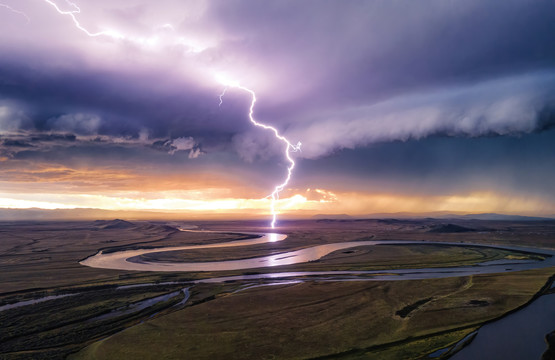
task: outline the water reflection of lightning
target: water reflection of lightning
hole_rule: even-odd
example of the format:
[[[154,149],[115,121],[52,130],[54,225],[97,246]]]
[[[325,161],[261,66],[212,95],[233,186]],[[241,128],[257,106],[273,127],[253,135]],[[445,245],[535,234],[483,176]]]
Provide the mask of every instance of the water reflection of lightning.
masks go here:
[[[227,91],[228,87],[235,88],[245,91],[251,95],[251,104],[249,110],[249,121],[256,126],[273,132],[276,138],[285,143],[285,156],[289,164],[287,171],[287,175],[284,181],[276,186],[271,194],[271,208],[272,218],[271,227],[274,228],[277,220],[277,212],[275,208],[275,203],[279,198],[279,194],[290,181],[295,164],[295,162],[291,156],[291,152],[299,151],[301,146],[300,141],[295,145],[292,144],[273,127],[256,121],[253,116],[256,100],[256,95],[254,91],[241,85],[237,82],[228,80],[218,75],[218,79],[225,87],[223,91],[219,97],[221,106],[223,101],[223,97]],[[81,25],[76,16],[81,13],[81,9],[74,3],[68,0],[65,0],[72,10],[62,10],[53,0],[42,0],[53,6],[58,13],[62,15],[66,15],[70,17],[76,27],[90,37],[106,36],[115,39],[123,40],[124,39],[143,44],[145,43],[145,39],[128,37],[115,31],[107,30],[96,32],[91,32]],[[168,24],[163,24],[163,27],[172,26]],[[9,6],[4,6],[13,11]]]
[[[285,156],[289,164],[287,171],[287,175],[284,181],[280,184],[276,186],[271,194],[271,208],[272,218],[271,227],[275,228],[277,217],[277,212],[275,208],[275,204],[279,197],[279,193],[286,187],[291,178],[293,170],[295,166],[295,162],[291,156],[291,152],[299,151],[301,147],[301,141],[294,145],[288,141],[290,140],[279,134],[278,130],[274,127],[257,122],[254,118],[254,107],[257,100],[256,95],[254,91],[241,85],[237,82],[228,80],[220,74],[218,74],[216,79],[226,87],[220,97],[220,106],[227,87],[237,88],[247,92],[251,95],[251,104],[249,110],[249,119],[254,125],[273,132],[276,138],[285,143]]]

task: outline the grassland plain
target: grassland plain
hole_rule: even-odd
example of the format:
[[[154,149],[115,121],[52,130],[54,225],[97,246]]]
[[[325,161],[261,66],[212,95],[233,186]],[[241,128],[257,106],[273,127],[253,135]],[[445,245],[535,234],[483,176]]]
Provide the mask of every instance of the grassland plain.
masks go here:
[[[484,322],[495,318],[525,303],[544,285],[554,269],[447,279],[389,282],[322,282],[314,281],[237,291],[246,285],[243,281],[213,284],[185,284],[188,280],[258,272],[304,270],[380,269],[469,265],[482,261],[538,256],[487,248],[426,245],[361,247],[335,252],[315,262],[268,269],[250,269],[242,271],[179,273],[138,272],[97,269],[81,266],[78,261],[97,252],[136,248],[214,243],[240,239],[253,235],[237,235],[229,232],[259,232],[267,230],[257,222],[198,222],[201,228],[224,231],[220,233],[181,232],[163,223],[115,221],[89,222],[0,223],[0,305],[52,295],[68,294],[72,296],[0,312],[0,358],[13,359],[37,358],[56,359],[78,351],[74,358],[126,358],[136,355],[140,358],[166,357],[171,358],[338,358],[415,359],[456,342]],[[285,223],[279,231],[289,235],[285,241],[233,249],[160,254],[165,260],[198,261],[252,257],[333,242],[364,240],[419,240],[507,244],[555,248],[555,222],[459,221],[455,227],[438,220],[389,220],[354,221],[299,221]],[[174,294],[138,311],[118,315],[117,310],[168,294]],[[191,297],[184,305],[184,287],[189,287]],[[134,284],[150,284],[144,287],[118,288]],[[458,233],[457,225],[471,230]],[[264,284],[260,280],[248,283]]]
[[[237,239],[237,235],[228,234],[188,233],[181,232],[174,228],[142,222],[133,224],[122,220],[113,221],[83,222],[53,222],[31,223],[22,222],[0,223],[0,303],[4,296],[13,292],[47,290],[68,286],[85,286],[114,283],[121,284],[127,277],[131,283],[135,277],[152,277],[151,273],[144,274],[91,268],[80,265],[79,261],[103,249],[110,249],[122,247],[146,247],[165,246],[172,243],[187,244],[197,244],[210,241],[219,242]]]
[[[360,356],[379,359],[416,359],[459,340],[483,322],[497,317],[527,302],[546,282],[552,272],[547,270],[520,272],[522,273],[413,281],[381,282],[310,282],[290,285],[256,288],[219,297],[211,301],[187,308],[131,328],[89,346],[71,358],[76,359],[160,358],[223,359],[300,359],[330,356],[350,358]],[[403,319],[395,313],[410,304],[416,303],[424,297],[432,299],[415,309]],[[475,306],[477,300],[487,305]]]

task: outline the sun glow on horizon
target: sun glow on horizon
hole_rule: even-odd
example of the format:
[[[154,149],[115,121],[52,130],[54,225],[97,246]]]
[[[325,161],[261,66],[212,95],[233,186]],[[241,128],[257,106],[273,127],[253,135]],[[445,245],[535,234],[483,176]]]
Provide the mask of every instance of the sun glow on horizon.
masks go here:
[[[539,215],[548,216],[555,213],[555,207],[542,199],[516,195],[509,197],[503,194],[487,193],[460,194],[445,196],[416,196],[392,194],[374,194],[351,192],[346,193],[329,191],[324,189],[308,189],[301,191],[289,189],[282,198],[275,200],[275,209],[278,214],[286,213],[292,216],[306,216],[318,214],[345,214],[360,216],[377,213],[392,213],[403,212],[414,213],[437,212],[455,212],[477,213],[492,212]],[[117,211],[150,211],[179,214],[184,213],[206,216],[232,214],[244,216],[271,216],[270,210],[271,198],[251,198],[221,197],[222,192],[196,190],[189,192],[162,191],[158,192],[143,192],[132,191],[107,194],[98,194],[26,193],[0,193],[0,208],[9,209],[28,209],[33,208],[49,210],[58,209],[91,209]]]
[[[197,199],[172,197],[170,193],[165,196],[151,198],[154,194],[149,194],[148,198],[130,194],[126,196],[87,194],[7,194],[0,194],[0,208],[24,209],[35,208],[48,210],[59,209],[68,209],[91,208],[105,210],[128,211],[133,210],[177,212],[183,211],[196,212],[244,212],[249,213],[255,211],[260,214],[270,215],[269,206],[272,200],[268,198],[257,199],[243,198]],[[290,197],[286,197],[276,200],[276,209],[299,210],[307,201],[304,196],[297,194]]]

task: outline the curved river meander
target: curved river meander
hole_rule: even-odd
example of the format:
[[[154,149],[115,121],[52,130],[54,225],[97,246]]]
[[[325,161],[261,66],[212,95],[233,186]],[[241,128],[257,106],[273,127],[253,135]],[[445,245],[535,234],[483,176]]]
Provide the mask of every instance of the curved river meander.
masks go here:
[[[282,234],[268,233],[258,238],[203,245],[167,247],[152,249],[129,250],[110,253],[100,252],[80,262],[84,265],[99,268],[145,271],[184,271],[188,272],[207,271],[223,271],[247,269],[257,269],[255,274],[208,278],[194,281],[194,283],[220,282],[238,280],[281,279],[261,285],[248,285],[238,291],[253,287],[301,282],[304,280],[283,280],[287,278],[304,277],[326,281],[355,281],[412,280],[453,277],[509,272],[551,267],[555,266],[555,250],[511,246],[442,242],[414,241],[358,241],[318,245],[303,249],[254,258],[225,261],[199,262],[152,262],[141,260],[140,255],[162,252],[215,248],[244,246],[282,241],[288,236]],[[397,269],[374,271],[336,271],[264,272],[264,268],[304,263],[317,260],[334,251],[363,246],[375,246],[381,244],[398,245],[421,244],[432,244],[491,248],[543,255],[544,260],[515,260],[505,259],[480,263],[472,266],[464,266],[433,268]],[[545,309],[537,307],[545,301],[549,302],[555,294],[548,299],[545,295],[529,306],[508,317],[485,326],[484,335],[481,328],[476,341],[455,355],[456,359],[496,358],[506,347],[506,343],[517,344],[505,352],[521,358],[537,358],[545,349],[542,340],[543,335],[552,329],[553,323]],[[496,336],[500,327],[505,328],[502,336]],[[514,332],[514,328],[527,328],[525,332]],[[449,351],[448,347],[438,352]],[[528,318],[540,320],[527,321]],[[436,357],[434,352],[429,358]],[[492,348],[492,344],[500,345]],[[531,344],[526,347],[521,344]]]
[[[139,256],[154,253],[201,249],[244,246],[282,241],[288,235],[272,233],[268,233],[254,239],[240,240],[211,244],[165,247],[150,249],[140,249],[120,251],[109,253],[100,252],[80,262],[82,265],[99,268],[126,270],[168,272],[224,271],[248,269],[260,269],[278,266],[298,264],[317,260],[330,253],[339,250],[363,246],[372,246],[384,244],[394,245],[427,244],[462,246],[484,247],[538,254],[545,256],[546,260],[502,260],[486,262],[471,266],[410,269],[398,269],[383,271],[318,271],[290,272],[244,275],[207,279],[203,282],[214,282],[231,280],[293,277],[302,276],[364,275],[372,280],[409,280],[463,276],[527,270],[555,266],[555,250],[510,246],[454,243],[447,242],[409,241],[359,241],[335,243],[314,246],[303,249],[254,258],[223,261],[199,262],[151,262],[142,260]]]

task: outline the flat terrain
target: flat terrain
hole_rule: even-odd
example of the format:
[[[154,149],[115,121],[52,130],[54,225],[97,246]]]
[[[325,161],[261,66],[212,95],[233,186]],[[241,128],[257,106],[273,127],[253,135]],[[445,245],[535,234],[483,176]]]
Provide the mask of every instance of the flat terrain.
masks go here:
[[[334,281],[333,277],[324,279],[298,279],[294,282],[262,287],[276,280],[255,280],[208,284],[192,284],[191,280],[233,275],[287,271],[351,270],[377,270],[474,265],[483,261],[506,259],[542,259],[538,255],[488,248],[431,244],[362,246],[334,252],[315,262],[271,268],[221,272],[165,273],[96,269],[79,265],[79,261],[100,251],[224,242],[253,236],[230,233],[265,232],[264,224],[253,222],[200,222],[188,224],[225,233],[183,232],[162,222],[131,222],[115,220],[90,222],[0,223],[0,358],[12,359],[27,358],[86,358],[90,359],[145,358],[210,358],[347,358],[416,359],[454,344],[485,322],[496,318],[526,303],[544,287],[555,273],[555,268],[454,278],[404,281]],[[555,222],[515,222],[464,220],[385,220],[342,221],[330,220],[286,222],[278,231],[289,235],[283,242],[232,248],[206,249],[183,252],[166,252],[144,255],[148,261],[210,261],[256,257],[335,242],[369,240],[411,240],[529,246],[555,249]],[[1,311],[1,306],[42,298],[46,296],[64,297]]]
[[[473,330],[482,322],[501,315],[508,310],[523,305],[545,282],[549,276],[545,271],[497,276],[484,276],[416,281],[378,282],[312,282],[281,286],[261,287],[220,297],[210,302],[202,303],[131,328],[90,346],[73,358],[83,359],[154,358],[177,358],[179,354],[186,354],[192,359],[207,359],[220,358],[231,359],[316,358],[328,355],[349,358],[354,354],[373,353],[372,348],[386,344],[372,358],[385,359],[384,350],[388,350],[390,359],[403,359],[398,355],[419,344],[406,339],[425,339],[434,334],[442,334],[429,341],[432,347],[424,346],[410,354],[410,358],[423,356],[452,342],[451,332],[461,335]],[[397,312],[425,298],[429,301],[400,316]],[[484,305],[473,305],[479,301]],[[510,289],[505,285],[512,284]]]

